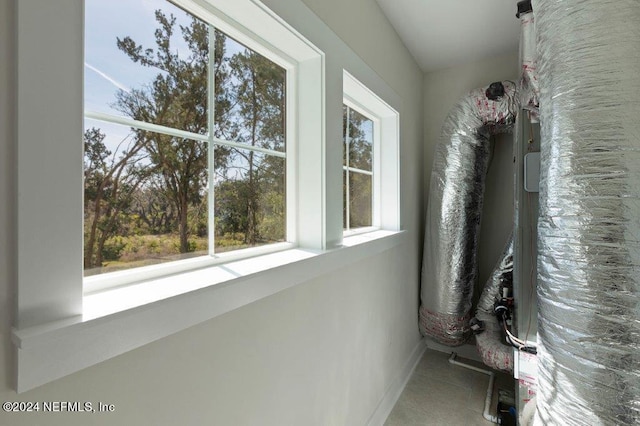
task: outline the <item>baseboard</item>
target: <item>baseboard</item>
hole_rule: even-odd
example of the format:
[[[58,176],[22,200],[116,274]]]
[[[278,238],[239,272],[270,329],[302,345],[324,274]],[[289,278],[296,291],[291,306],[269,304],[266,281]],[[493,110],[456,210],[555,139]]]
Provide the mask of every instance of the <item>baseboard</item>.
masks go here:
[[[390,385],[373,413],[367,422],[367,426],[383,426],[409,380],[427,348],[424,337],[416,345],[400,374],[396,378]]]

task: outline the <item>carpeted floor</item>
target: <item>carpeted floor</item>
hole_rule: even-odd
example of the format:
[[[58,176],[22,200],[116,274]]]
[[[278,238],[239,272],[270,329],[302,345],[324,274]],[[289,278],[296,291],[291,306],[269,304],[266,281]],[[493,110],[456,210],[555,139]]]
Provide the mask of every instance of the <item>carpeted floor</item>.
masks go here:
[[[413,426],[424,425],[469,426],[494,424],[482,418],[489,379],[488,375],[448,363],[450,354],[427,349],[384,426]],[[498,373],[495,380],[493,401],[491,407],[493,416],[495,413],[499,389],[514,391],[514,380],[508,374]],[[458,361],[485,369],[489,368],[480,363],[457,357]]]

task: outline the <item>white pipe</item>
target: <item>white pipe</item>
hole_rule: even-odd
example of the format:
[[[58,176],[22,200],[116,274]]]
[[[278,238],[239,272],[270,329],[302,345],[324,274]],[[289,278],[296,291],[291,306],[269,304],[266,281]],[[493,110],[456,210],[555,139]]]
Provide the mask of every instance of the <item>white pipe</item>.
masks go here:
[[[484,407],[483,416],[486,420],[497,424],[498,422],[497,416],[491,416],[490,411],[491,402],[493,395],[493,390],[495,379],[495,372],[483,369],[470,365],[462,363],[456,360],[457,353],[452,352],[448,363],[456,365],[475,371],[485,374],[489,376],[489,382],[486,395]]]

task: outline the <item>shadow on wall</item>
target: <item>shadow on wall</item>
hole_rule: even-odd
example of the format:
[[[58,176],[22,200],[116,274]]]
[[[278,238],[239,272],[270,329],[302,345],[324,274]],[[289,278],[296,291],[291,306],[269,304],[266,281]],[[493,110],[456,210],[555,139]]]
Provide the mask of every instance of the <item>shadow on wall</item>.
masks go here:
[[[479,271],[477,287],[475,289],[473,311],[475,310],[477,300],[498,259],[501,255],[502,247],[507,240],[513,228],[514,216],[514,190],[513,133],[494,135],[493,142],[493,153],[486,179],[486,183],[480,237],[480,246],[478,254]]]
[[[14,209],[14,201],[15,197],[14,188],[15,184],[14,161],[15,155],[13,122],[15,122],[13,85],[14,66],[14,31],[13,22],[9,17],[14,16],[14,1],[0,1],[0,112],[0,178],[0,329],[0,382],[7,389],[12,389],[14,384],[13,372],[14,368],[13,344],[11,340],[11,329],[13,309],[15,274],[15,266],[14,256],[16,219]]]

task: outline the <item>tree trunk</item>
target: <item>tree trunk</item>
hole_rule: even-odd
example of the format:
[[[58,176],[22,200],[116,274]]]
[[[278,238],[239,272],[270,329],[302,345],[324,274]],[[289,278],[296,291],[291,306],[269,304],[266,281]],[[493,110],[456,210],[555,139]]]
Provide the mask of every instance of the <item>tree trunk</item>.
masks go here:
[[[188,224],[187,219],[188,205],[187,194],[183,194],[183,195],[180,199],[179,220],[180,249],[180,253],[186,253],[189,251],[188,238]]]
[[[103,233],[100,238],[98,242],[98,248],[96,254],[96,259],[95,263],[96,263],[95,267],[100,267],[102,266],[103,258],[103,251],[105,242],[106,242],[107,237],[108,236]]]
[[[94,211],[89,238],[85,246],[84,261],[84,268],[86,269],[101,266],[101,256],[98,256],[94,261],[95,246],[97,234],[97,225],[102,215],[101,205],[102,203],[102,194],[104,186],[104,180],[100,185],[96,194],[96,198],[94,201]],[[100,250],[97,251],[100,255]]]
[[[255,202],[256,192],[254,186],[253,168],[254,168],[253,162],[254,152],[250,150],[249,159],[249,176],[248,189],[247,212],[247,234],[246,239],[248,244],[255,245],[256,241],[257,228],[256,223],[256,209]]]
[[[257,193],[255,186],[254,173],[254,151],[250,151],[249,156],[249,172],[247,212],[247,234],[245,238],[250,245],[255,245],[257,240],[257,219],[256,215]],[[252,126],[251,145],[255,147],[256,143],[258,112],[257,114],[258,107],[256,91],[256,77],[255,72],[252,68],[251,74],[252,82],[252,101],[253,107]]]

